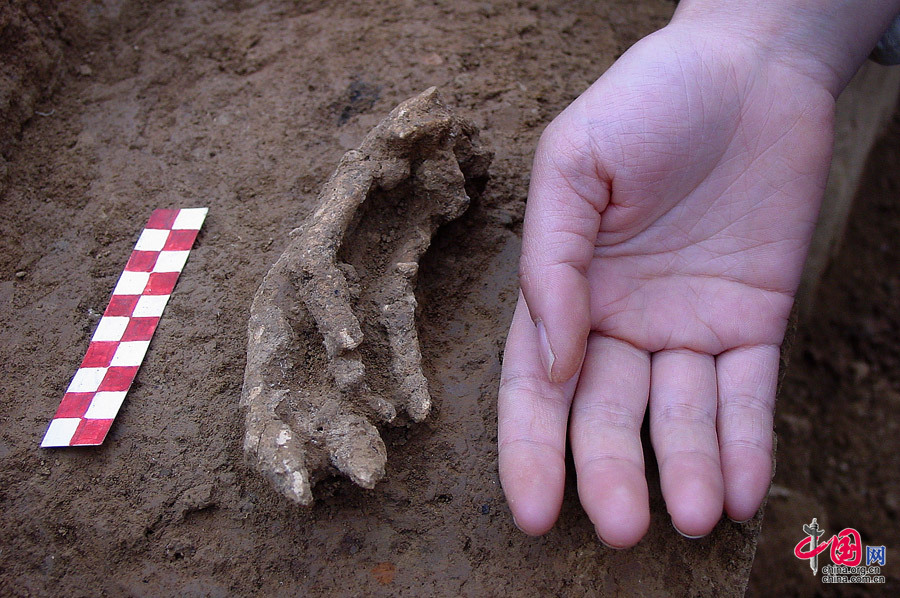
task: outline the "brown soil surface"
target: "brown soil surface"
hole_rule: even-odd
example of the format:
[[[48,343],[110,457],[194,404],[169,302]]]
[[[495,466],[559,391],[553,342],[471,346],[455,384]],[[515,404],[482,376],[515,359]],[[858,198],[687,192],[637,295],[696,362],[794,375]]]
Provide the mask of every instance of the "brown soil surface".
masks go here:
[[[12,152],[23,122],[31,118],[36,103],[55,89],[60,80],[65,77],[65,52],[71,50],[71,42],[83,35],[83,28],[77,11],[67,11],[67,3],[57,4],[53,2],[27,2],[20,0],[6,0],[0,7],[0,106],[0,191],[2,191],[7,172],[6,161]]]
[[[140,1],[88,2],[77,18],[39,2],[31,19],[57,14],[52,29],[33,28],[60,52],[41,84],[29,83],[33,113],[13,144],[1,146],[8,173],[0,201],[0,379],[4,380],[0,414],[0,595],[208,596],[455,595],[577,596],[627,592],[645,595],[740,595],[753,557],[758,522],[740,526],[724,520],[709,538],[694,542],[677,536],[669,523],[655,479],[651,483],[652,528],[634,550],[614,552],[599,545],[570,485],[559,526],[544,538],[531,540],[514,529],[497,480],[495,395],[502,347],[516,294],[515,271],[531,155],[542,128],[637,39],[665,24],[674,5],[664,0],[588,2],[472,2]],[[316,485],[317,504],[307,509],[286,500],[242,458],[243,414],[239,406],[250,302],[263,276],[288,244],[288,233],[311,211],[318,191],[341,157],[395,105],[435,84],[450,104],[481,127],[483,140],[496,154],[487,188],[463,218],[439,230],[421,263],[419,336],[435,410],[425,424],[386,433],[388,464],[384,481],[369,492],[337,478]],[[769,596],[771,586],[806,593],[809,569],[779,543],[779,532],[792,547],[801,524],[818,515],[829,530],[855,525],[871,543],[897,543],[897,422],[890,420],[900,386],[895,345],[898,329],[896,237],[898,178],[870,177],[867,216],[853,224],[844,257],[832,269],[814,325],[798,335],[794,371],[779,405],[780,466],[756,591]],[[39,441],[83,353],[140,229],[153,208],[210,206],[210,213],[125,404],[103,447],[42,451]],[[900,164],[898,145],[891,145],[889,165]]]

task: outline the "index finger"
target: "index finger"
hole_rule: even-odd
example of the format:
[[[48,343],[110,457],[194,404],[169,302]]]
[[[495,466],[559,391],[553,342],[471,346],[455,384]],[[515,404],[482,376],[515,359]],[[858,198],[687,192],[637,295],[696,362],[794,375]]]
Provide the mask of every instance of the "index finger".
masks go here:
[[[498,434],[499,466],[501,483],[517,526],[529,535],[541,535],[550,529],[558,517],[562,502],[565,474],[565,457],[566,435],[569,410],[578,376],[573,377],[565,383],[552,383],[540,360],[538,349],[538,333],[530,317],[524,297],[520,294],[508,337],[503,362],[498,400]]]

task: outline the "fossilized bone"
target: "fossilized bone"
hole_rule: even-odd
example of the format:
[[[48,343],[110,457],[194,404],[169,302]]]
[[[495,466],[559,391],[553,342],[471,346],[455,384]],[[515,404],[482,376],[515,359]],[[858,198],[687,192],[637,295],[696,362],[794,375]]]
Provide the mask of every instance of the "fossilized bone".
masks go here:
[[[313,502],[312,485],[336,469],[364,488],[372,488],[385,473],[386,449],[374,421],[380,424],[422,422],[431,410],[431,400],[423,370],[415,319],[418,263],[439,226],[460,216],[470,204],[466,183],[485,180],[492,155],[480,146],[474,125],[453,114],[432,88],[398,106],[366,136],[359,149],[347,152],[320,194],[316,212],[291,233],[290,244],[265,277],[251,306],[247,361],[241,405],[247,409],[244,449],[250,460],[286,497],[306,505]]]

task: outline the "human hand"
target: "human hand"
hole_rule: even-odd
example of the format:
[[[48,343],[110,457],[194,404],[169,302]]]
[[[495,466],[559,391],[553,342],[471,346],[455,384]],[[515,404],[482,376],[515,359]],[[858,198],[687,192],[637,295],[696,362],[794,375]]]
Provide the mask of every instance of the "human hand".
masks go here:
[[[537,148],[526,214],[520,275],[522,291],[506,345],[498,406],[501,481],[517,525],[528,534],[542,534],[554,524],[562,502],[567,431],[575,463],[580,501],[604,543],[620,548],[636,544],[649,527],[649,508],[639,428],[649,403],[651,440],[659,465],[662,490],[674,526],[687,537],[708,534],[724,512],[739,522],[754,516],[767,490],[772,468],[772,417],[780,348],[826,180],[832,143],[834,91],[789,63],[761,56],[749,38],[738,38],[677,21],[635,45],[547,128]]]

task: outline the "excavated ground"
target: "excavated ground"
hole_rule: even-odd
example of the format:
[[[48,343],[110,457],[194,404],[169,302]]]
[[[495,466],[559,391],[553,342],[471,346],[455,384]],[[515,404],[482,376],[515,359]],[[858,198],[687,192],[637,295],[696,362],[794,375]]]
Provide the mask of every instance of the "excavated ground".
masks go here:
[[[758,522],[743,526],[725,521],[704,541],[678,537],[669,523],[655,478],[651,483],[652,525],[648,537],[633,551],[613,552],[599,545],[570,485],[559,526],[543,539],[528,539],[514,528],[497,480],[495,397],[502,346],[516,295],[515,272],[531,156],[541,129],[636,40],[666,23],[674,4],[663,0],[588,2],[442,2],[166,1],[14,2],[0,10],[5,83],[18,85],[19,94],[5,95],[0,183],[0,375],[4,385],[0,411],[0,586],[11,595],[579,596],[606,593],[742,595],[754,554]],[[310,212],[319,189],[342,156],[397,103],[435,84],[449,103],[482,128],[482,138],[496,154],[485,193],[462,219],[441,229],[421,263],[419,333],[435,409],[426,425],[387,433],[388,466],[385,481],[369,492],[337,479],[320,483],[312,509],[289,503],[242,459],[243,414],[239,407],[250,302],[264,274],[288,244],[288,233]],[[896,435],[890,432],[888,400],[900,389],[894,348],[898,325],[896,268],[874,244],[863,253],[886,258],[870,267],[843,266],[834,277],[865,290],[828,299],[818,330],[799,335],[811,355],[793,360],[801,373],[790,400],[783,398],[782,435],[781,456],[824,441],[823,425],[865,466],[857,467],[842,454],[800,476],[803,463],[780,470],[796,476],[778,486],[823,497],[833,526],[853,524],[889,544],[897,531]],[[50,451],[37,448],[44,429],[81,357],[138,232],[153,208],[209,206],[211,210],[129,396],[104,447]],[[781,558],[802,524],[818,514],[802,507],[766,536],[766,553]],[[866,308],[864,321],[838,317],[886,284],[881,308]],[[791,558],[763,571],[758,588],[807,565]],[[884,200],[873,212],[880,227],[897,226],[897,206]],[[842,340],[871,329],[882,344]],[[869,389],[865,405],[848,400],[857,387]],[[823,396],[827,375],[845,380]],[[875,244],[866,219],[861,239]],[[897,178],[883,183],[897,195]]]

